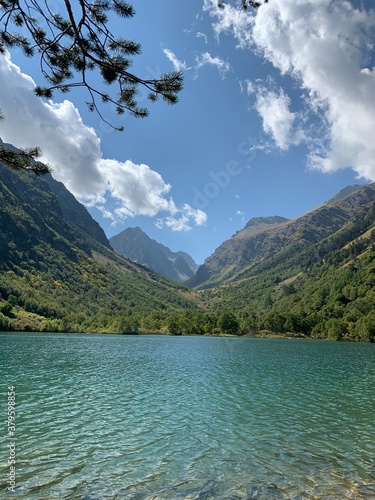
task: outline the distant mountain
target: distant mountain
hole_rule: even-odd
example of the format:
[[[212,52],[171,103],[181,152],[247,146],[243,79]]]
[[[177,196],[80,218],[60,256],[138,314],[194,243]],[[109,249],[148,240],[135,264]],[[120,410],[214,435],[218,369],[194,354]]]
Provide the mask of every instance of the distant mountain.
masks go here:
[[[375,198],[375,184],[356,187],[351,186],[315,209],[303,215],[292,220],[288,220],[281,217],[256,218],[249,221],[245,228],[223,243],[199,268],[195,276],[186,283],[191,287],[202,288],[207,288],[235,280],[237,275],[246,269],[280,252],[290,252],[299,251],[303,248],[324,238],[338,231],[356,214]]]
[[[113,251],[103,231],[86,210],[62,184],[49,175],[38,176],[31,172],[11,170],[0,164],[0,330],[123,332],[136,331],[138,327],[153,331],[162,326],[152,316],[156,310],[167,313],[184,309],[194,310],[197,306],[192,294],[184,287],[131,262]]]
[[[177,252],[173,252],[167,247],[152,239],[138,227],[126,229],[117,235],[110,238],[110,243],[113,249],[119,254],[126,257],[132,261],[145,266],[166,277],[175,281],[182,282],[194,276],[198,266],[190,255],[181,251]]]
[[[278,216],[252,218],[248,223],[243,230],[237,232],[231,239],[227,240],[220,245],[211,256],[206,259],[203,265],[199,267],[196,274],[192,279],[188,280],[186,284],[191,287],[204,288],[217,285],[224,282],[249,263],[252,258],[261,258],[262,244],[268,232],[288,222],[288,219]]]

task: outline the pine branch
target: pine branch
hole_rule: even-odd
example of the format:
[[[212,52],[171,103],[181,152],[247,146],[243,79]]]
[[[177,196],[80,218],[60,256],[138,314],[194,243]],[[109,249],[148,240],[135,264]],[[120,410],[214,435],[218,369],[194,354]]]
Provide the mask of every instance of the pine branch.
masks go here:
[[[55,90],[66,92],[76,87],[84,87],[92,98],[88,104],[103,119],[98,103],[92,97],[99,96],[101,103],[114,103],[118,114],[128,113],[133,116],[144,117],[148,115],[146,108],[139,108],[135,98],[135,88],[143,85],[149,92],[149,100],[152,102],[160,98],[169,104],[178,103],[178,94],[183,88],[183,79],[181,71],[167,74],[155,79],[144,79],[128,71],[132,57],[140,53],[141,47],[137,42],[121,37],[115,37],[108,25],[108,16],[112,12],[123,18],[129,19],[135,15],[133,7],[123,0],[108,0],[98,1],[78,0],[78,9],[74,8],[71,0],[64,0],[63,4],[66,10],[66,17],[52,12],[46,0],[44,4],[35,0],[0,0],[0,21],[2,25],[0,32],[0,54],[5,48],[20,47],[27,56],[31,57],[38,53],[40,60],[40,70],[47,82],[46,86],[38,86],[35,91],[37,95],[51,99]],[[102,90],[91,83],[92,72],[99,72],[106,87],[117,86],[117,92],[108,93],[107,88]],[[10,26],[16,27],[16,32],[11,32]],[[123,129],[110,124],[115,129]],[[29,36],[23,36],[26,31]],[[32,14],[38,14],[38,18]]]
[[[41,155],[41,150],[38,148],[23,149],[17,150],[8,149],[6,146],[0,145],[0,162],[6,166],[12,169],[19,170],[25,170],[33,172],[38,175],[49,173],[53,170],[48,164],[46,164],[35,160]]]

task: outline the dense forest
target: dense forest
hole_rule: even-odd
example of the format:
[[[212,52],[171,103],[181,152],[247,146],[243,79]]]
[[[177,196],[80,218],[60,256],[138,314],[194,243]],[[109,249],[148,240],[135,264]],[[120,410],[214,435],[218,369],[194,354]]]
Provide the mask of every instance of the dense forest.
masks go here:
[[[284,334],[298,334],[314,338],[327,338],[333,340],[348,340],[375,341],[375,230],[373,229],[362,235],[362,230],[365,220],[359,220],[343,232],[279,262],[271,258],[243,276],[236,282],[227,284],[212,290],[200,293],[210,302],[214,310],[225,308],[235,312],[242,333],[256,333],[262,330]],[[352,239],[356,233],[361,235],[357,238]],[[374,208],[369,217],[374,217]],[[342,244],[349,239],[349,244]]]

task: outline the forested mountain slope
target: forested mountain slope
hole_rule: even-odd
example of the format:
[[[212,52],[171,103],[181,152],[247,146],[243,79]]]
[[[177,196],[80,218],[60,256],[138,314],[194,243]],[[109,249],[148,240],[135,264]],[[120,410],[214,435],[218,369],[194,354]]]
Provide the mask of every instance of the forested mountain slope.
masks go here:
[[[50,176],[38,176],[29,172],[11,170],[0,165],[0,329],[24,329],[58,331],[108,331],[112,332],[133,331],[143,322],[147,330],[147,316],[159,311],[197,308],[187,289],[166,279],[119,256],[113,252],[103,231],[86,210],[64,187]]]
[[[230,310],[237,316],[242,333],[256,332],[263,330],[280,333],[302,334],[316,338],[323,338],[374,341],[375,337],[375,202],[374,185],[363,187],[328,207],[328,211],[320,209],[309,214],[301,221],[324,220],[321,216],[335,215],[338,220],[346,220],[338,230],[321,238],[315,238],[315,234],[320,228],[315,226],[310,242],[303,239],[288,244],[269,255],[245,267],[229,281],[220,286],[201,292],[201,297],[210,303],[212,310]],[[294,221],[293,241],[297,234],[306,234],[306,223],[298,232]],[[326,224],[320,234],[328,233]]]
[[[14,330],[135,333],[139,331],[184,334],[290,335],[320,338],[375,341],[375,184],[345,190],[314,210],[291,221],[276,216],[252,219],[246,227],[218,249],[205,263],[206,280],[200,271],[198,285],[202,290],[195,292],[115,253],[101,228],[67,190],[50,176],[37,176],[30,172],[10,170],[0,165],[0,330]]]
[[[375,184],[363,186],[351,192],[346,196],[339,193],[331,202],[327,202],[307,213],[292,220],[287,220],[280,217],[260,218],[251,220],[244,229],[222,244],[205,262],[198,270],[194,278],[188,281],[187,285],[200,289],[208,288],[236,279],[237,274],[243,272],[244,269],[255,265],[266,259],[279,254],[299,252],[313,244],[318,242],[340,230],[357,214],[367,207],[375,198]]]

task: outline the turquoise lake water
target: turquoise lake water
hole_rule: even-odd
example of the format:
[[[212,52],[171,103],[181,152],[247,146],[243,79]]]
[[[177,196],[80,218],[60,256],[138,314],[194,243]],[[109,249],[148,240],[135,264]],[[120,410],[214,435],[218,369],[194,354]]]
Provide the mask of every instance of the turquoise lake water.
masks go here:
[[[130,336],[67,334],[4,334],[0,335],[0,440],[1,450],[0,477],[0,497],[36,499],[295,499],[375,499],[375,345],[302,340],[163,336]],[[9,471],[7,449],[10,439],[7,426],[7,388],[14,385],[16,397],[16,494],[6,492]]]

